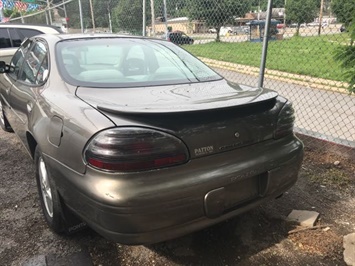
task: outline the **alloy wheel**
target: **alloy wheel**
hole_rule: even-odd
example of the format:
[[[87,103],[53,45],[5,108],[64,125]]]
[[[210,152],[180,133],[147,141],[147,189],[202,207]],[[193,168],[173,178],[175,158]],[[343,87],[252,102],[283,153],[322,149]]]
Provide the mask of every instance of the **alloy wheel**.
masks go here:
[[[0,100],[0,121],[2,125],[5,125],[5,119],[4,115],[2,102]]]
[[[42,157],[40,157],[39,160],[39,176],[41,189],[43,201],[48,215],[52,218],[53,218],[53,204],[52,193],[49,182],[48,175],[45,163]]]

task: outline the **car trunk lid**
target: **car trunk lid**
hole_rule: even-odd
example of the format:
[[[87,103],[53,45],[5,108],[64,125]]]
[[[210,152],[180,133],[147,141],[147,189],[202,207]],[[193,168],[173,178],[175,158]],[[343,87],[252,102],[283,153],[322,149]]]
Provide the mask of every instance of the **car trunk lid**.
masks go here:
[[[199,157],[230,150],[262,141],[272,138],[275,126],[275,120],[279,107],[276,100],[277,93],[270,90],[239,85],[220,80],[212,82],[166,86],[131,88],[116,89],[92,88],[78,87],[77,96],[111,119],[118,126],[137,126],[154,128],[168,132],[178,137],[185,142],[189,150],[191,158]]]

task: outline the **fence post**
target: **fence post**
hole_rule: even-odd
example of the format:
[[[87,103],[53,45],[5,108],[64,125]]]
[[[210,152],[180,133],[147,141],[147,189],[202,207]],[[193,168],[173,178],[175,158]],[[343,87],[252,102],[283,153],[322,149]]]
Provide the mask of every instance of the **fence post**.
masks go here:
[[[263,44],[261,60],[259,76],[258,87],[263,87],[265,70],[266,61],[267,55],[268,43],[268,39],[270,26],[272,14],[272,0],[268,0],[268,7],[266,20],[264,32]]]
[[[84,33],[83,18],[82,9],[81,0],[78,0],[79,8],[80,22],[81,28],[81,32]]]
[[[142,21],[143,19],[142,32],[142,36],[146,36],[146,0],[143,0],[143,12],[142,17],[143,15]]]

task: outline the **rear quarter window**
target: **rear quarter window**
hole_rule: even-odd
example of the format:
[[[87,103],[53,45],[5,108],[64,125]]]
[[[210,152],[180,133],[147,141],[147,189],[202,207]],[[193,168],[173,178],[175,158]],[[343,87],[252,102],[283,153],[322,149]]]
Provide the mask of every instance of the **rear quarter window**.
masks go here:
[[[13,46],[16,47],[20,47],[21,44],[24,39],[24,38],[21,37],[15,28],[10,28],[9,30],[12,41]]]
[[[37,35],[42,34],[42,32],[37,30],[31,29],[18,29],[19,32],[22,38],[22,40],[26,38],[26,37],[29,38]]]
[[[0,48],[7,48],[12,47],[10,37],[8,31],[8,29],[6,28],[1,28],[0,31]]]

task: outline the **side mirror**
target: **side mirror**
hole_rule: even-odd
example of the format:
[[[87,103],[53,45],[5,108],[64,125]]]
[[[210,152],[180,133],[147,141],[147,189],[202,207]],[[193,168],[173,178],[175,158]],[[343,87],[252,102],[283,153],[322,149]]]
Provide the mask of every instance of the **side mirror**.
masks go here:
[[[5,63],[4,61],[0,61],[0,73],[7,73],[11,72],[11,71],[13,68]]]

